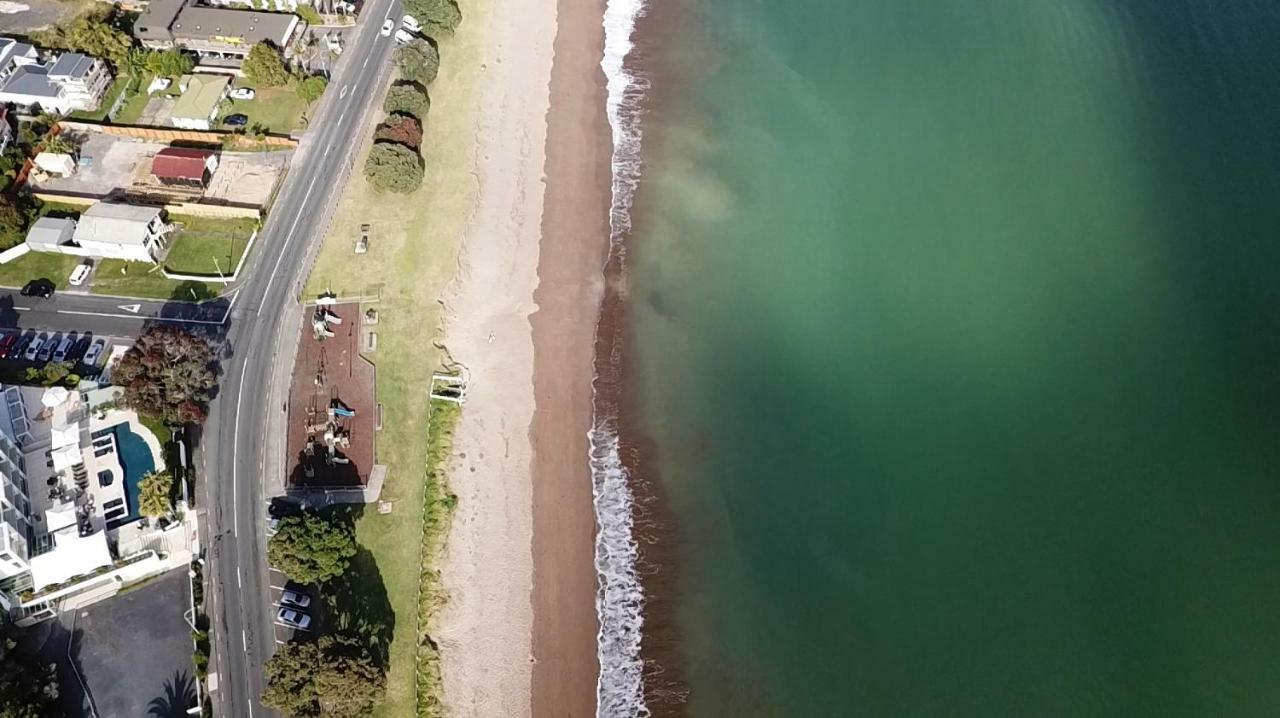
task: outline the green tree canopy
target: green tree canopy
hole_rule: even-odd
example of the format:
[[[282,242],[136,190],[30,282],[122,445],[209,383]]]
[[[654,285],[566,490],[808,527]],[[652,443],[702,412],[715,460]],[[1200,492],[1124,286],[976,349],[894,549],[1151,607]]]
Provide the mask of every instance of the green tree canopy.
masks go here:
[[[26,213],[12,204],[7,197],[0,196],[0,250],[15,246],[24,241],[28,220]]]
[[[307,718],[315,716],[332,716],[336,718],[351,718],[368,714],[385,693],[385,672],[377,666],[368,652],[355,640],[342,636],[326,635],[313,642],[282,644],[264,668],[266,684],[262,698],[263,704],[276,709],[290,717]]]
[[[93,56],[106,58],[117,68],[127,67],[128,54],[133,45],[133,39],[126,33],[111,24],[110,11],[94,12],[77,19],[66,25],[56,27],[37,36],[37,40],[52,47],[77,51]]]
[[[64,715],[57,702],[58,684],[53,666],[45,666],[23,658],[16,652],[16,642],[6,637],[0,637],[0,718],[50,718]]]
[[[154,51],[147,54],[145,61],[145,66],[148,71],[161,76],[179,76],[191,72],[195,65],[194,57],[176,49],[162,51]]]
[[[173,507],[171,499],[174,483],[172,475],[165,471],[152,471],[144,475],[139,485],[139,512],[145,516],[154,517],[160,517],[169,514]]]
[[[400,81],[391,86],[384,102],[384,110],[390,114],[406,114],[414,116],[420,119],[424,119],[430,107],[430,99],[425,89],[417,83],[412,81]]]
[[[277,533],[271,537],[268,547],[268,559],[270,564],[294,580],[304,584],[323,583],[344,573],[356,551],[356,544],[350,529],[312,511],[305,512],[280,519]]]
[[[409,193],[420,187],[423,179],[423,171],[422,160],[415,151],[401,144],[390,142],[377,142],[372,148],[366,161],[365,174],[368,180],[379,190],[401,193]]]
[[[329,81],[322,76],[317,75],[313,75],[300,80],[297,84],[296,89],[297,95],[302,99],[308,102],[313,102],[321,96],[327,87]]]
[[[406,11],[418,21],[422,28],[423,33],[430,37],[437,38],[448,36],[452,34],[461,21],[461,14],[455,0],[406,0],[405,5]]]
[[[402,76],[406,79],[424,85],[428,85],[437,77],[440,61],[438,51],[434,45],[422,39],[415,39],[400,47],[396,53],[396,62]]]
[[[122,402],[143,414],[171,424],[199,423],[204,421],[212,390],[216,383],[216,363],[214,348],[202,338],[174,325],[153,326],[143,332],[120,360],[113,372],[113,384],[123,387]]]
[[[77,143],[72,139],[64,134],[60,134],[46,138],[43,143],[43,151],[56,154],[63,154],[74,155],[78,148]]]
[[[279,50],[265,42],[259,42],[253,46],[243,62],[241,67],[247,79],[256,85],[269,87],[282,86],[289,82],[291,76],[284,64],[282,55]]]

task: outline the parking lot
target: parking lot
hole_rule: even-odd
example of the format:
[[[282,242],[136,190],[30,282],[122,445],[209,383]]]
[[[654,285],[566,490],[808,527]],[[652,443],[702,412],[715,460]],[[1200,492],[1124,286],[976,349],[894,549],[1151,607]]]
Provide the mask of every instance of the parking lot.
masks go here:
[[[132,345],[132,339],[124,336],[99,336],[89,331],[42,331],[35,329],[6,328],[0,330],[0,367],[8,369],[41,368],[50,362],[71,364],[71,372],[83,376],[98,375],[115,345]]]
[[[268,567],[269,591],[275,644],[279,645],[288,642],[300,633],[313,633],[320,629],[320,612],[321,602],[313,589],[289,580],[285,574],[273,567]],[[269,505],[263,517],[263,530],[268,539],[274,534],[274,520],[300,510],[299,505],[276,498]],[[281,609],[294,612],[295,616],[281,616]]]

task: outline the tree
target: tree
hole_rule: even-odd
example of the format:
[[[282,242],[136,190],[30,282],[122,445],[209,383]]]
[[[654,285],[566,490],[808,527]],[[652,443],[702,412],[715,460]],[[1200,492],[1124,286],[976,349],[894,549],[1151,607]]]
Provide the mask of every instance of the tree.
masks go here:
[[[123,387],[122,402],[143,414],[171,424],[198,423],[205,419],[212,390],[216,383],[216,364],[214,348],[204,339],[176,326],[162,325],[149,328],[143,332],[120,360],[113,371],[113,384]]]
[[[348,528],[311,511],[280,519],[277,533],[271,537],[268,547],[268,557],[270,564],[294,580],[304,584],[323,583],[344,573],[356,551],[354,536]]]
[[[6,249],[21,243],[25,240],[25,234],[28,220],[26,214],[19,208],[11,203],[7,197],[0,197],[0,249]]]
[[[109,11],[105,13],[95,12],[77,19],[66,26],[59,26],[38,39],[53,47],[78,51],[86,54],[105,58],[118,68],[127,67],[129,49],[133,48],[133,41],[129,35],[111,24]]]
[[[179,76],[191,72],[195,65],[195,61],[191,56],[176,49],[150,52],[146,57],[145,65],[147,70],[159,76]]]
[[[384,102],[384,110],[389,114],[408,114],[423,120],[429,110],[430,106],[429,96],[424,88],[416,82],[408,81],[400,81],[391,86]]]
[[[452,35],[454,31],[461,21],[461,14],[455,0],[406,0],[405,5],[407,12],[417,19],[424,33],[429,37],[436,38]]]
[[[243,62],[241,67],[247,79],[256,85],[271,87],[276,86],[282,86],[288,83],[291,77],[284,65],[283,58],[279,50],[265,42],[259,42],[253,46]]]
[[[54,154],[62,154],[73,155],[77,152],[78,147],[74,140],[69,137],[60,134],[46,138],[43,143],[43,151]]]
[[[380,699],[385,690],[385,674],[361,645],[349,637],[326,635],[313,642],[293,642],[282,644],[264,667],[266,685],[262,698],[263,704],[276,709],[290,717],[307,718],[322,716],[345,718],[366,715]]]
[[[0,637],[0,718],[44,718],[64,715],[58,704],[58,684],[54,667],[37,664],[23,658],[16,652],[16,642],[6,637]]]
[[[398,193],[408,193],[414,191],[421,185],[423,177],[422,161],[415,151],[400,144],[389,142],[377,142],[372,148],[366,161],[365,174],[370,183],[380,190]]]
[[[139,512],[145,516],[154,517],[165,516],[171,512],[173,505],[171,499],[174,481],[171,473],[160,471],[153,471],[145,474],[139,484]]]
[[[437,77],[439,65],[439,56],[438,51],[434,45],[422,39],[415,39],[397,49],[396,60],[401,74],[407,79],[425,86],[430,84]]]
[[[375,140],[393,142],[409,147],[416,150],[420,147],[423,134],[421,125],[417,118],[410,115],[398,114],[393,114],[375,129]]]
[[[296,90],[297,95],[302,99],[308,102],[313,102],[321,96],[327,87],[328,81],[324,77],[317,75],[313,75],[300,80],[297,85]]]
[[[322,24],[323,20],[318,11],[314,8],[308,5],[299,4],[295,11],[299,18],[309,25],[314,26]]]

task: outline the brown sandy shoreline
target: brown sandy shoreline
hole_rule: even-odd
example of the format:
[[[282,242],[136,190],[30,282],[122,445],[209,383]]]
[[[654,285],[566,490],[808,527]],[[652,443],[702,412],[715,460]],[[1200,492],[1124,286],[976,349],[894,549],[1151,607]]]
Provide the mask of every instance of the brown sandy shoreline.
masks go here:
[[[559,0],[547,128],[544,202],[535,313],[531,317],[534,346],[534,388],[536,408],[531,429],[533,449],[533,630],[532,715],[536,717],[586,717],[596,715],[597,654],[596,577],[593,561],[595,525],[586,437],[592,420],[592,379],[596,322],[603,290],[602,265],[608,248],[612,142],[605,112],[605,79],[599,65],[603,50],[603,0]]]

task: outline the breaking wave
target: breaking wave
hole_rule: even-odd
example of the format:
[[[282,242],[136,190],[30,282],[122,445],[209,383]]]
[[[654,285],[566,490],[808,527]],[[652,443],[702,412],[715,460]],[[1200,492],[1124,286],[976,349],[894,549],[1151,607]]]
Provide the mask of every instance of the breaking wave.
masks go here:
[[[597,528],[594,557],[598,580],[596,607],[599,623],[597,648],[600,670],[597,686],[597,717],[602,718],[648,717],[643,685],[643,664],[640,655],[644,594],[636,568],[638,550],[633,531],[634,497],[620,451],[620,442],[610,401],[603,396],[617,377],[604,375],[616,373],[621,349],[616,327],[611,331],[598,324],[596,351],[597,376],[593,388],[593,428],[589,433],[593,499]],[[612,176],[608,265],[619,271],[624,254],[624,239],[630,228],[630,208],[640,174],[640,109],[647,83],[624,66],[633,47],[632,33],[644,7],[644,0],[607,0],[604,16],[605,46],[601,66],[607,81],[606,110],[612,133]],[[600,372],[601,360],[612,369]],[[611,333],[602,338],[601,330]]]

